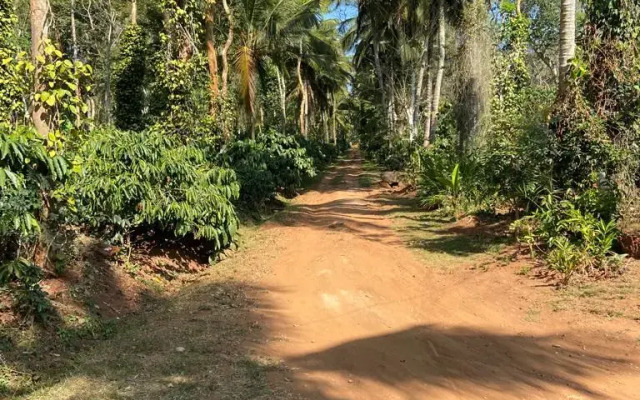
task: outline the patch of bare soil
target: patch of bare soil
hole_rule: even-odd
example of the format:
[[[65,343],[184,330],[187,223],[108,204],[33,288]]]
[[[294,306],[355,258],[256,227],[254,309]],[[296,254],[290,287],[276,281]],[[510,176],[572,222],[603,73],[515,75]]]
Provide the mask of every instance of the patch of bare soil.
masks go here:
[[[249,247],[207,271],[173,295],[157,296],[144,313],[125,319],[124,328],[92,349],[72,355],[63,354],[59,376],[47,376],[39,391],[23,393],[21,398],[36,399],[342,399],[390,400],[437,399],[640,399],[640,326],[631,318],[611,318],[578,309],[556,310],[551,301],[558,298],[558,289],[535,277],[518,272],[526,265],[490,261],[505,250],[499,228],[486,231],[475,221],[453,222],[440,215],[417,212],[410,195],[396,196],[392,189],[382,189],[362,177],[361,161],[356,153],[331,171],[319,186],[296,199],[291,207],[259,229]],[[637,295],[629,300],[638,304]]]

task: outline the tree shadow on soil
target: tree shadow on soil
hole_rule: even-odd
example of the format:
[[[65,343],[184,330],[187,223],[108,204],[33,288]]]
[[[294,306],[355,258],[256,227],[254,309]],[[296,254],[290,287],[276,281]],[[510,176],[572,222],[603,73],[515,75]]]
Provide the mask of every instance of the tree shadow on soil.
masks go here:
[[[256,310],[268,310],[273,307],[264,300],[265,289],[234,281],[197,284],[183,288],[177,297],[158,296],[146,300],[143,313],[129,316],[118,322],[116,331],[107,339],[86,340],[77,348],[40,347],[38,352],[26,357],[16,347],[6,354],[3,360],[11,370],[34,377],[35,384],[18,392],[4,393],[14,399],[19,395],[35,399],[91,400],[96,399],[247,399],[280,398],[277,389],[270,388],[266,378],[267,372],[282,369],[279,361],[261,357],[249,350],[250,344],[263,342],[269,335],[268,327],[277,327],[277,321],[268,321],[263,314],[259,317],[255,314]],[[52,356],[49,351],[58,353]]]
[[[593,390],[585,382],[604,373],[612,374],[611,370],[631,370],[629,360],[615,359],[601,356],[596,352],[565,346],[566,337],[506,335],[487,332],[461,327],[447,328],[429,325],[420,325],[409,329],[389,334],[358,339],[325,350],[286,360],[304,378],[295,382],[305,399],[338,400],[331,393],[331,385],[309,378],[309,374],[320,372],[339,373],[346,379],[351,377],[355,388],[360,381],[372,381],[391,388],[397,393],[407,390],[406,398],[416,398],[417,393],[424,397],[435,390],[449,390],[460,397],[504,393],[525,398],[534,394],[547,394],[551,396],[562,388],[569,388],[589,398],[608,398],[603,394]]]
[[[424,325],[389,334],[362,338],[310,354],[283,360],[267,358],[255,349],[270,341],[282,340],[274,332],[286,333],[291,327],[279,316],[281,310],[268,300],[268,294],[280,289],[260,287],[233,280],[220,280],[185,286],[176,297],[156,296],[145,302],[144,312],[121,319],[114,334],[106,339],[87,341],[77,349],[48,349],[60,352],[58,356],[37,352],[24,359],[4,359],[14,370],[37,375],[39,390],[13,394],[31,395],[30,399],[74,400],[115,399],[205,399],[228,400],[269,399],[308,399],[337,400],[345,397],[332,394],[330,383],[313,380],[309,375],[317,372],[338,373],[345,379],[352,377],[356,391],[359,380],[372,381],[400,392],[400,387],[411,387],[406,399],[438,389],[447,391],[452,381],[457,389],[472,396],[477,391],[506,391],[524,396],[533,392],[553,394],[553,390],[568,387],[589,398],[606,398],[583,383],[593,376],[627,368],[626,361],[599,356],[596,345],[587,343],[589,351],[568,346],[563,343],[575,343],[570,337],[526,336],[496,334],[463,327],[448,328]]]

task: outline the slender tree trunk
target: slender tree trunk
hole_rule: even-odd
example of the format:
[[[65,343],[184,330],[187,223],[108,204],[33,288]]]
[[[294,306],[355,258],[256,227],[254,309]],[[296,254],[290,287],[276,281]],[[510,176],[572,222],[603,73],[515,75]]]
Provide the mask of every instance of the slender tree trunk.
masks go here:
[[[78,60],[78,56],[77,35],[76,29],[75,10],[75,0],[71,0],[70,5],[71,30],[72,46],[72,59],[74,62]]]
[[[286,129],[287,118],[286,105],[286,86],[283,74],[281,74],[279,66],[276,71],[280,101],[281,110],[282,114],[282,126],[283,134]]]
[[[107,40],[107,52],[105,60],[105,67],[106,71],[105,76],[105,87],[104,100],[105,102],[104,107],[105,117],[104,122],[109,125],[111,121],[111,113],[112,95],[111,90],[112,66],[112,58],[113,36],[113,25],[110,20],[109,24]]]
[[[328,124],[327,111],[323,110],[321,114],[322,121],[324,134],[324,143],[329,143],[329,129]]]
[[[444,4],[444,0],[438,0],[438,64],[434,89],[433,92],[433,100],[431,110],[431,131],[436,132],[437,125],[440,102],[442,84],[445,66],[445,42],[446,38]]]
[[[222,0],[224,9],[228,20],[229,26],[228,32],[227,39],[223,48],[221,55],[223,65],[222,68],[222,96],[226,98],[228,87],[228,72],[229,68],[228,57],[228,52],[232,44],[234,36],[234,21],[232,12],[227,1],[228,0]]]
[[[306,138],[308,139],[309,134],[310,116],[311,109],[310,108],[310,95],[312,94],[309,89],[310,89],[309,84],[307,80],[305,80],[304,86],[305,90],[304,91],[305,95],[304,97],[305,101],[304,112],[305,137]]]
[[[206,43],[209,73],[210,105],[209,113],[213,116],[216,114],[217,100],[219,92],[218,69],[218,64],[216,47],[214,41],[214,9],[215,5],[213,2],[208,4],[205,17]]]
[[[76,69],[75,63],[78,61],[79,56],[78,51],[77,38],[76,23],[75,14],[76,10],[75,5],[75,0],[71,0],[70,5],[71,30],[72,46],[72,59],[74,63],[74,73]],[[75,90],[77,98],[80,98],[81,94],[80,84],[78,79],[75,79],[76,90]],[[76,127],[79,127],[81,122],[80,114],[76,114],[75,123]]]
[[[49,10],[49,4],[48,0],[30,0],[30,14],[31,36],[31,55],[34,65],[38,66],[37,58],[43,54],[44,50],[44,43],[48,38],[48,28],[47,17]],[[45,111],[42,107],[36,106],[32,106],[32,117],[35,128],[39,134],[46,137],[49,131],[49,128]],[[44,89],[40,79],[40,67],[35,70],[35,90],[40,91]]]
[[[420,119],[420,113],[421,107],[423,102],[421,101],[422,97],[423,84],[425,71],[427,66],[428,52],[426,47],[430,39],[426,38],[423,47],[423,51],[421,59],[420,66],[417,77],[416,88],[416,103],[411,117],[413,120],[413,126],[415,130],[414,136],[417,136],[419,123]]]
[[[332,134],[333,142],[334,146],[337,146],[337,124],[336,109],[336,105],[335,92],[332,96]]]
[[[297,74],[300,96],[300,112],[299,117],[300,133],[306,138],[305,114],[306,102],[306,92],[304,84],[301,73],[301,64],[302,60],[299,56],[297,64]]]
[[[414,120],[415,111],[417,107],[417,78],[418,72],[414,68],[411,73],[410,93],[409,108],[407,111],[407,120],[409,124],[410,129],[409,136],[409,141],[413,142],[417,133],[417,128],[415,124],[415,118]]]
[[[561,0],[560,30],[559,34],[560,38],[559,55],[559,94],[562,95],[566,88],[568,70],[570,61],[575,55],[575,50],[576,46],[575,42],[576,28],[576,0]]]
[[[387,86],[389,91],[389,95],[388,112],[390,120],[390,127],[391,131],[394,131],[396,124],[397,119],[396,106],[395,92],[394,88],[395,76],[395,72],[393,68],[390,69],[390,75]]]
[[[132,25],[137,25],[137,0],[132,0],[131,5],[131,13],[130,20]]]
[[[433,40],[432,36],[430,36],[428,42],[426,60],[426,71],[427,75],[426,82],[426,89],[427,89],[425,101],[426,108],[424,124],[424,133],[423,144],[426,148],[434,139],[434,133],[431,129],[431,109],[433,93],[433,75],[431,67],[432,63],[431,61]]]
[[[374,63],[381,97],[381,101],[382,105],[386,110],[387,114],[387,123],[390,124],[391,120],[388,113],[389,107],[386,96],[386,88],[384,84],[384,76],[381,64],[379,52],[379,43],[375,40],[373,44],[374,56]]]

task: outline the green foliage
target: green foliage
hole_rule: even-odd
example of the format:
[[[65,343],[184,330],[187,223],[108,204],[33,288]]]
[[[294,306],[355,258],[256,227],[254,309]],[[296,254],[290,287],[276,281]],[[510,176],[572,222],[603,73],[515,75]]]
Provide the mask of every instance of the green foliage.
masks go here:
[[[16,311],[23,316],[33,318],[41,322],[45,322],[50,315],[52,308],[46,294],[41,288],[40,283],[44,275],[42,269],[25,259],[19,258],[0,264],[0,286],[8,286],[13,298]]]
[[[27,72],[33,72],[33,66],[28,62],[26,53],[18,51],[15,41],[15,26],[17,22],[17,18],[13,12],[13,6],[12,1],[2,0],[0,2],[0,123],[5,123],[14,122],[20,119],[19,114],[20,109],[23,108],[24,100],[28,95],[30,81]]]
[[[237,228],[237,218],[231,202],[238,197],[239,189],[235,173],[228,169],[218,167],[208,160],[205,149],[193,141],[185,143],[178,137],[156,126],[141,132],[125,132],[117,130],[101,130],[93,132],[90,139],[80,147],[78,155],[82,160],[82,171],[76,175],[65,190],[77,195],[79,215],[82,221],[111,234],[113,238],[122,240],[131,229],[142,227],[154,229],[180,237],[190,235],[197,239],[205,239],[212,242],[214,251],[221,249],[231,244]]]
[[[137,25],[129,25],[124,31],[121,38],[119,59],[114,69],[115,81],[115,107],[114,114],[116,127],[123,130],[139,130],[143,128],[144,87],[146,43],[143,29]]]
[[[63,180],[68,172],[68,162],[62,157],[56,154],[52,157],[45,146],[43,139],[30,128],[22,127],[12,129],[6,125],[0,125],[0,237],[4,237],[8,242],[8,248],[12,248],[17,242],[23,242],[33,239],[40,231],[40,226],[38,213],[43,209],[44,203],[52,201],[46,193],[54,189],[55,182]],[[11,254],[6,254],[4,258],[12,258]],[[13,249],[11,253],[17,250]]]
[[[639,34],[640,6],[636,2],[625,0],[617,0],[609,2],[588,1],[585,8],[586,18],[580,37],[580,49],[573,63],[568,90],[558,102],[553,116],[552,123],[557,140],[554,156],[554,177],[558,185],[564,188],[573,188],[580,191],[587,189],[591,183],[593,174],[598,175],[612,187],[625,191],[635,189],[640,162],[637,145],[640,122],[640,91],[637,86],[640,81],[640,38]]]
[[[503,98],[496,94],[493,104],[492,125],[484,144],[478,153],[482,163],[482,175],[485,180],[482,184],[486,187],[486,192],[497,197],[498,202],[505,204],[513,210],[528,210],[532,208],[531,200],[538,197],[535,193],[552,186],[551,176],[554,140],[547,128],[546,118],[553,101],[554,93],[546,90],[537,90],[528,87]],[[507,98],[511,98],[508,108],[505,104]]]
[[[3,244],[0,254],[0,286],[8,286],[13,296],[16,310],[25,316],[44,320],[49,309],[49,304],[38,283],[42,278],[42,270],[26,259],[32,255],[34,245],[38,242],[44,221],[50,214],[52,209],[65,199],[55,190],[61,181],[66,178],[69,169],[67,161],[59,155],[51,156],[45,145],[44,140],[30,128],[22,126],[14,129],[5,124],[0,124],[0,240]]]
[[[33,107],[43,108],[50,131],[47,140],[47,144],[53,157],[56,152],[62,150],[65,140],[76,139],[79,134],[80,123],[87,116],[88,108],[82,97],[82,92],[89,92],[91,88],[87,81],[91,78],[92,70],[90,66],[79,61],[73,62],[65,58],[60,50],[48,40],[44,44],[43,55],[38,56],[36,68],[39,72],[39,85],[33,96]]]
[[[314,167],[318,170],[322,170],[338,158],[339,149],[334,145],[315,140],[310,140],[303,137],[298,137],[297,140],[300,144],[302,148],[306,149],[306,154],[313,159]]]
[[[236,141],[223,151],[221,155],[222,162],[235,170],[241,184],[240,199],[246,206],[259,208],[267,201],[273,198],[277,192],[282,192],[286,195],[292,196],[305,178],[314,176],[316,172],[313,159],[299,143],[296,137],[286,135],[272,129],[260,135],[257,140]]]
[[[567,194],[563,199],[552,195],[545,196],[541,199],[539,207],[533,214],[517,221],[512,224],[512,230],[516,232],[519,240],[527,244],[533,254],[539,253],[543,255],[550,269],[560,272],[563,277],[563,283],[567,284],[574,273],[597,274],[603,274],[607,275],[618,270],[623,257],[613,252],[613,248],[618,232],[615,221],[611,220],[607,221],[596,217],[592,213],[579,208],[580,196],[571,196]]]

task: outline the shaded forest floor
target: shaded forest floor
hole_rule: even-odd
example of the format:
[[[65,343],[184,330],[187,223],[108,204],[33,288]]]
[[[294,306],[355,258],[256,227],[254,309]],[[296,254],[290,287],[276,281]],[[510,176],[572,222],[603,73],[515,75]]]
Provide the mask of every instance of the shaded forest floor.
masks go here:
[[[6,390],[15,389],[11,398],[38,399],[374,399],[640,399],[640,277],[634,264],[625,275],[612,281],[582,282],[562,291],[528,259],[522,257],[504,234],[505,221],[451,220],[435,212],[420,211],[410,196],[378,187],[376,172],[364,168],[356,152],[327,173],[323,180],[262,226],[244,231],[242,249],[221,262],[182,281],[170,290],[145,293],[136,312],[123,316],[113,325],[99,325],[94,340],[45,354],[33,352],[35,338],[13,343],[1,343]]]

